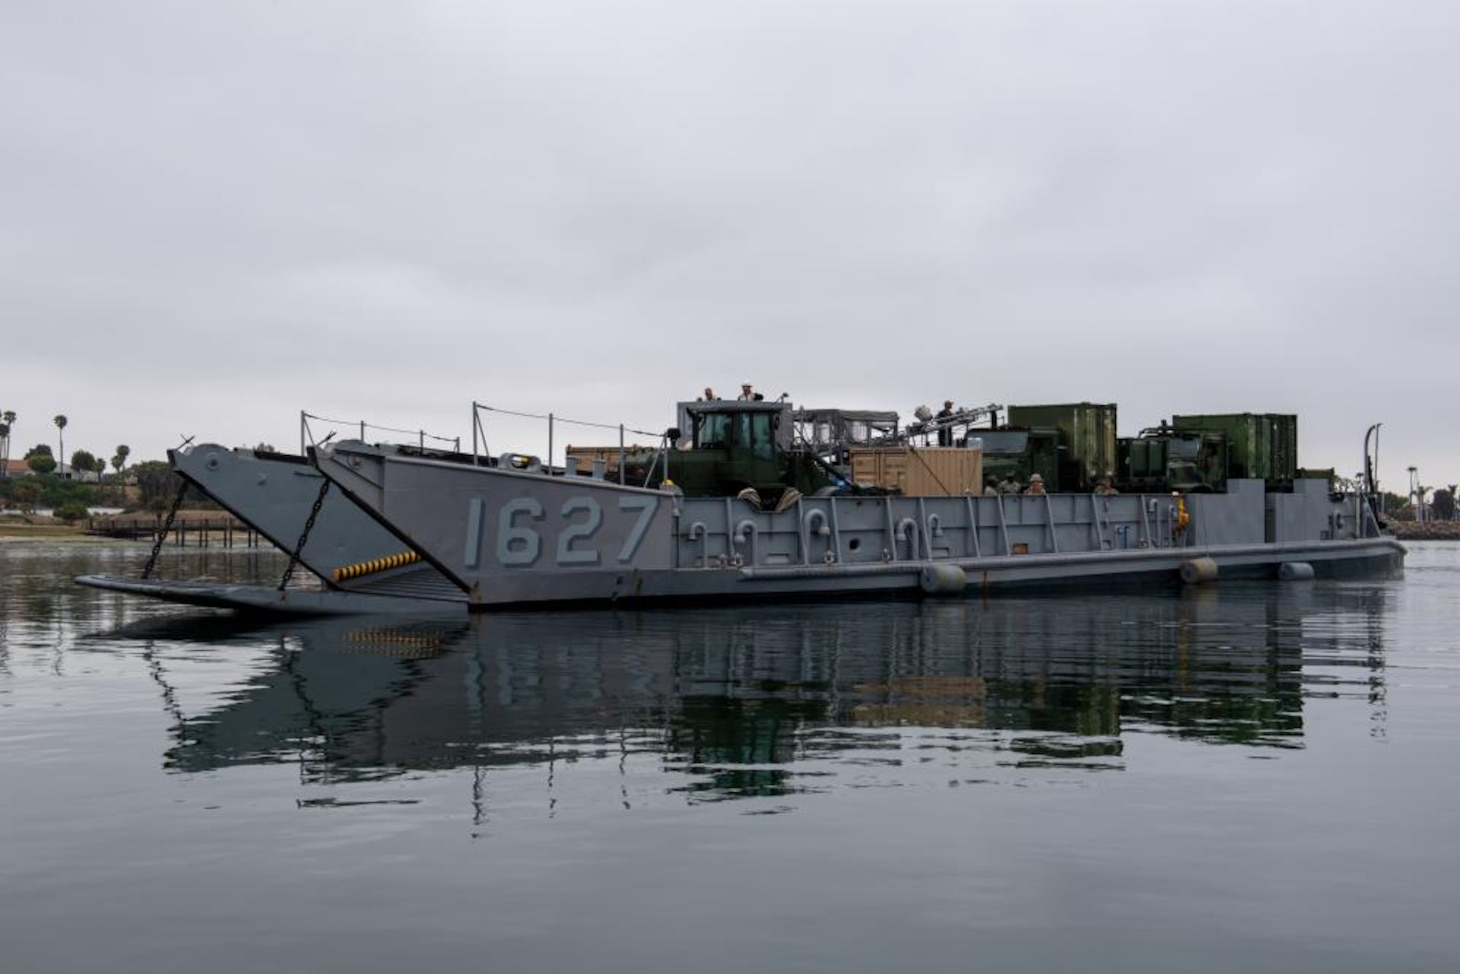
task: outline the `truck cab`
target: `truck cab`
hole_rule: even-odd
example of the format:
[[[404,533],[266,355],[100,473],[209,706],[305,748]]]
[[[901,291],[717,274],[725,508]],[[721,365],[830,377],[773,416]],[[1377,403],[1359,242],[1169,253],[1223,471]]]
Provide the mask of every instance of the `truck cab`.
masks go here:
[[[1062,489],[1060,480],[1061,458],[1059,431],[1053,428],[971,430],[968,438],[981,440],[984,478],[998,484],[1011,483],[1021,490],[1027,487],[1033,475],[1038,472],[1044,482],[1046,491],[1056,492]]]
[[[1119,472],[1116,485],[1126,491],[1174,491],[1186,493],[1205,493],[1225,491],[1227,475],[1227,438],[1219,433],[1177,429],[1164,425],[1143,430],[1138,437],[1121,439],[1118,444]]]

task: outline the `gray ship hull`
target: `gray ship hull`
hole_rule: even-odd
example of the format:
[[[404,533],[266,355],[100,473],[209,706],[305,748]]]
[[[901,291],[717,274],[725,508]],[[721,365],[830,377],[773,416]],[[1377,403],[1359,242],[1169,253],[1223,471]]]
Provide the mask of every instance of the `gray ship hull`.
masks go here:
[[[707,601],[906,596],[969,596],[997,589],[1213,580],[1218,577],[1313,577],[1400,572],[1405,549],[1382,535],[1360,497],[1330,495],[1322,481],[1302,481],[1292,494],[1266,494],[1260,481],[1233,481],[1228,493],[1205,495],[1061,495],[964,497],[848,496],[802,498],[784,512],[766,512],[739,498],[685,498],[669,492],[626,487],[596,479],[442,462],[350,441],[315,451],[317,466],[348,496],[412,545],[468,595],[472,608],[659,600]]]

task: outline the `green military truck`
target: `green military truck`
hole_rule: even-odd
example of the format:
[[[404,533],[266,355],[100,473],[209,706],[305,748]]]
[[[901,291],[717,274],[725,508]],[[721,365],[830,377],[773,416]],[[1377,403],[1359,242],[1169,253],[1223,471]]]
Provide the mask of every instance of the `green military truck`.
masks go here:
[[[1005,490],[1022,490],[1027,487],[1033,474],[1039,473],[1048,492],[1063,490],[1059,478],[1061,433],[1053,428],[1021,429],[1002,428],[989,430],[970,430],[966,443],[982,450],[982,471],[985,481]]]
[[[1225,490],[1227,465],[1227,442],[1225,434],[1177,430],[1166,423],[1159,427],[1143,430],[1138,437],[1120,438],[1117,443],[1118,461],[1117,488],[1129,492],[1157,492],[1174,491],[1196,493],[1218,492]]]
[[[1269,491],[1289,491],[1297,474],[1297,416],[1290,414],[1229,413],[1172,416],[1171,426],[1181,433],[1222,434],[1227,441],[1227,477],[1263,479]]]
[[[1032,435],[1052,430],[1057,434],[1054,478],[1040,469],[1047,489],[1071,492],[1092,491],[1102,478],[1116,473],[1117,404],[1082,403],[1067,404],[1008,406],[1008,427],[1028,429]],[[985,469],[989,468],[987,434],[985,440]]]

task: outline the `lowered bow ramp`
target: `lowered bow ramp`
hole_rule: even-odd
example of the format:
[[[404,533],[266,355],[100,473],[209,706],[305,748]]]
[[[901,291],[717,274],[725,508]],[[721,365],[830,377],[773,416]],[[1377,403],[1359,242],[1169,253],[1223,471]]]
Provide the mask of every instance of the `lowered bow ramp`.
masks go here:
[[[459,615],[462,611],[460,596],[453,602],[366,592],[299,589],[279,590],[262,586],[183,581],[135,580],[112,576],[86,575],[75,578],[76,582],[89,587],[188,605],[273,615],[308,616],[379,614],[435,615],[440,614]]]
[[[284,551],[298,556],[299,564],[324,582],[321,589],[178,581],[95,575],[78,577],[78,584],[181,604],[284,615],[313,615],[460,612],[466,596],[462,587],[425,562],[413,550],[330,484],[304,457],[202,444],[169,453],[174,467],[182,477]]]
[[[305,457],[204,444],[169,453],[176,472],[236,516],[250,524],[282,551],[298,554],[300,564],[329,585],[353,591],[399,573],[390,571],[416,562],[411,548],[338,491],[326,489],[331,485]],[[444,584],[437,589],[443,593],[452,586]]]

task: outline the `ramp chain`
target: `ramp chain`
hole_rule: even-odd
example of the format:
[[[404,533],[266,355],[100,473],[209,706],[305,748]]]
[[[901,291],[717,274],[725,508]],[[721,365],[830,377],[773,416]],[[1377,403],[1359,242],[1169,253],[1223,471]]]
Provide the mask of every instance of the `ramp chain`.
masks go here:
[[[187,481],[183,481],[165,521],[162,529],[157,536],[149,557],[142,572],[141,578],[145,580],[149,578],[153,570],[161,548],[172,527],[177,513],[187,492],[189,485]]]
[[[300,560],[301,554],[331,485],[331,481],[324,479],[319,493],[316,498],[294,550],[291,555],[290,561],[278,586],[278,591],[284,591],[287,587]]]

